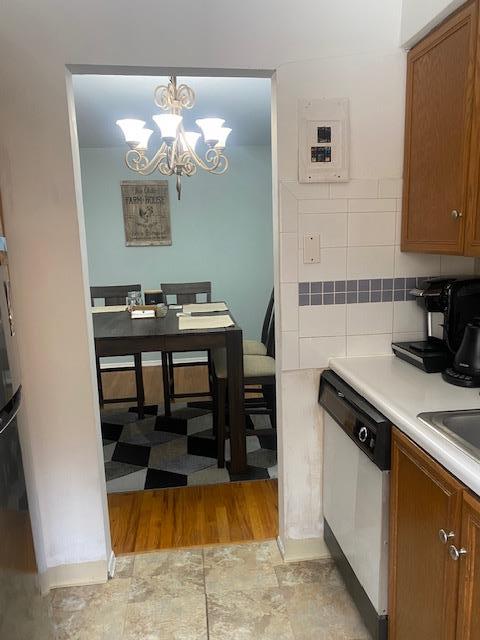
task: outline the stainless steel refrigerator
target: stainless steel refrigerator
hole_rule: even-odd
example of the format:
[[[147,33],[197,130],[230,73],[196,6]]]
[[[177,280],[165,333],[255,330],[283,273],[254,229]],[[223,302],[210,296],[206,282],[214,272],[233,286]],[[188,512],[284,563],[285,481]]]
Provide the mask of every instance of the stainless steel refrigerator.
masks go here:
[[[0,333],[0,640],[49,640],[53,637],[48,598],[42,597],[39,592],[37,570],[32,535],[17,419],[21,406],[22,392],[18,360],[15,327],[11,304],[10,287],[5,252],[0,251]]]

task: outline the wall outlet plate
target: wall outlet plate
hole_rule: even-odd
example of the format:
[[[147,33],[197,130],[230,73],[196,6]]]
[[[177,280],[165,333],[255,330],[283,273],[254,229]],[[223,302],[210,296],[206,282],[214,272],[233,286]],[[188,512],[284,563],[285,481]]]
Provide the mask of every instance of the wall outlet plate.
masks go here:
[[[320,263],[320,236],[317,234],[304,234],[304,263],[309,264]]]

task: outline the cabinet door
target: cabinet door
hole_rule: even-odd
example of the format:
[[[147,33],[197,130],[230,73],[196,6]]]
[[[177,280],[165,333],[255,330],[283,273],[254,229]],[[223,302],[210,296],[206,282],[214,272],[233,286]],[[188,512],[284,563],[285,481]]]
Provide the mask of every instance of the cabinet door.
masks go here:
[[[456,548],[465,550],[466,554],[459,556],[458,561],[460,572],[460,584],[458,618],[457,640],[480,640],[480,501],[465,492],[462,511],[462,525],[461,546]]]
[[[389,587],[389,640],[453,640],[455,636],[459,563],[451,560],[448,549],[450,543],[457,543],[459,534],[462,487],[453,477],[398,431],[394,430],[392,448],[391,492],[390,505],[390,564]],[[439,532],[443,529],[447,534],[452,532],[456,535],[447,544],[440,541]]]
[[[469,182],[467,198],[467,207],[465,241],[465,255],[480,257],[480,50],[479,33],[477,36],[477,44],[475,74],[475,80],[472,127],[469,162]]]
[[[451,17],[410,51],[408,55],[403,208],[402,225],[402,250],[410,251],[463,254],[464,234],[473,97],[475,46],[477,27],[477,2],[469,4]]]

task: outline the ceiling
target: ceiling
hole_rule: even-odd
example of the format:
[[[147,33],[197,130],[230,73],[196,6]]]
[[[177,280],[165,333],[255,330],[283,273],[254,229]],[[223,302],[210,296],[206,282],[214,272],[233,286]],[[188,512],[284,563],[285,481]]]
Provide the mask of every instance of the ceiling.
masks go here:
[[[146,127],[154,130],[149,148],[157,148],[160,138],[157,128],[150,117],[162,111],[152,102],[155,86],[168,83],[168,77],[140,76],[73,75],[73,80],[79,141],[80,147],[125,147],[123,134],[115,122],[121,118],[138,118],[146,121]],[[204,117],[221,117],[225,119],[225,125],[233,129],[226,145],[270,145],[270,109],[271,91],[269,79],[257,78],[179,77],[176,82],[188,84],[196,93],[196,105],[190,110],[184,110],[184,127],[188,130],[198,130],[194,120]]]

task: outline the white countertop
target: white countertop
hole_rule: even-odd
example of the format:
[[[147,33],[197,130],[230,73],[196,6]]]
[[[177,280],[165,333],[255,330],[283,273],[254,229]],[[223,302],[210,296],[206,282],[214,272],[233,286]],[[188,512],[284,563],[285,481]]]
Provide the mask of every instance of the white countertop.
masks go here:
[[[442,380],[441,374],[428,374],[392,355],[385,356],[334,358],[330,360],[330,367],[350,385],[390,420],[396,426],[460,480],[480,496],[480,464],[465,452],[446,438],[442,433],[418,420],[416,416],[423,412],[453,410],[480,409],[480,389],[465,389],[451,385]]]

